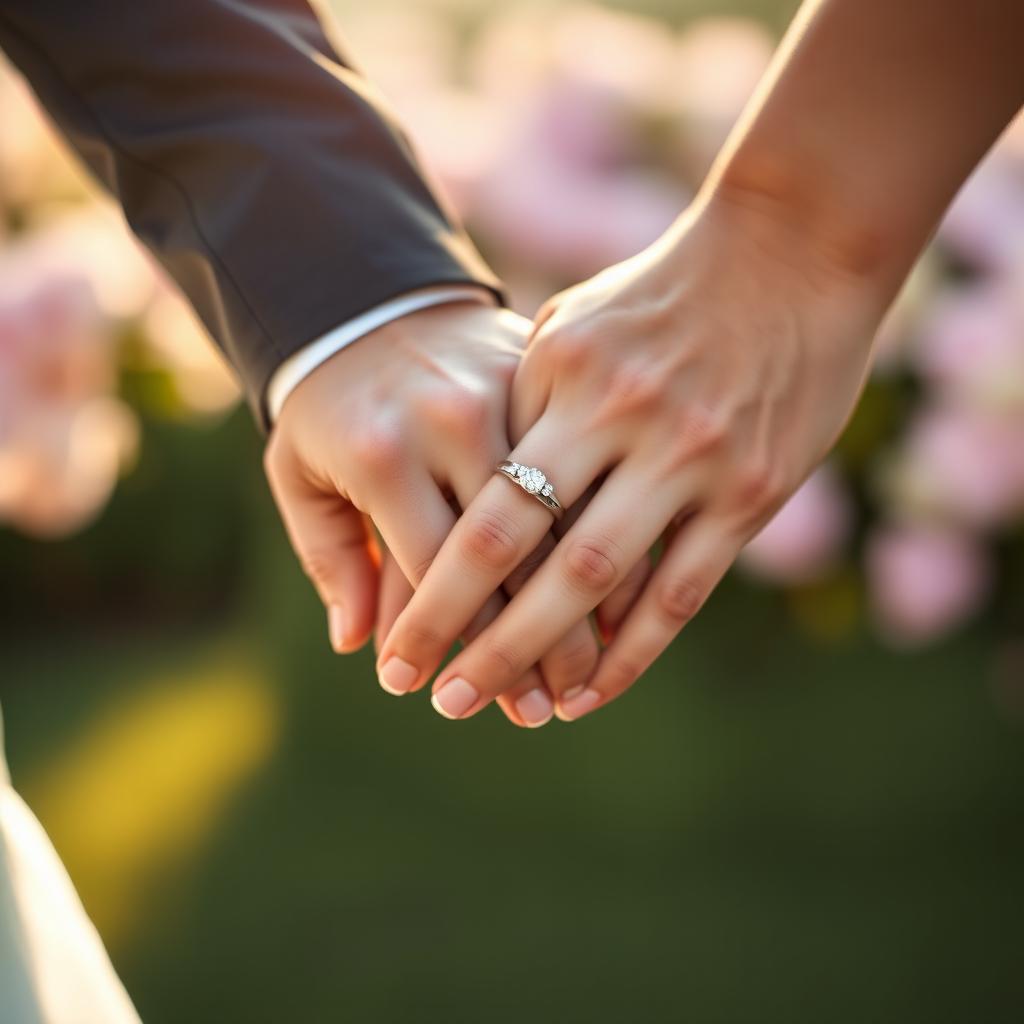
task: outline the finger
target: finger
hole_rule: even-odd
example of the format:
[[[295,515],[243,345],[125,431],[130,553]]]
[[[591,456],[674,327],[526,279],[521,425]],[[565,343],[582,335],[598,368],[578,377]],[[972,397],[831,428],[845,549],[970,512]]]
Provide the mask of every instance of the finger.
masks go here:
[[[455,522],[455,514],[437,484],[424,468],[422,472],[410,468],[401,473],[396,466],[394,472],[380,475],[368,498],[368,508],[387,546],[409,583],[414,587],[421,581]],[[492,591],[469,621],[458,633],[439,639],[435,626],[426,620],[416,639],[437,649],[439,662],[460,634],[469,642],[500,614],[506,603],[502,594]],[[400,656],[378,654],[378,677],[382,688],[393,695],[400,696],[420,689],[430,678]],[[532,719],[519,718],[516,725],[541,725],[553,716],[553,701],[547,696],[542,721],[537,718],[538,709],[534,700],[525,709]],[[523,671],[521,684],[526,692],[543,690],[543,683],[537,670]],[[490,701],[479,701],[470,712],[475,714]],[[386,637],[382,647],[389,645]]]
[[[385,549],[381,559],[377,617],[374,638],[375,651],[379,653],[380,649],[394,622],[411,597],[414,591],[392,554]]]
[[[556,701],[560,695],[581,685],[592,677],[600,656],[600,643],[587,616],[578,621],[555,646],[540,658],[539,666],[545,682]],[[567,509],[563,517],[556,521],[541,545],[543,558],[532,555],[517,569],[511,578],[518,584],[508,593],[515,595],[554,549],[556,542],[568,532],[592,499],[602,481],[594,481],[587,487],[582,496]],[[504,693],[497,702],[503,705],[506,699]]]
[[[378,572],[375,543],[367,520],[352,504],[337,493],[328,493],[311,484],[296,463],[285,456],[278,456],[272,465],[268,462],[268,478],[273,496],[301,566],[312,582],[327,610],[329,639],[334,650],[339,653],[354,651],[366,642],[373,627],[377,604]]]
[[[652,574],[653,564],[650,554],[645,554],[627,573],[623,579],[597,607],[595,618],[602,640],[606,645],[611,643],[617,631],[642,592]]]
[[[537,668],[532,666],[523,673],[501,708],[508,719],[517,726],[528,728],[538,728],[548,723],[554,715],[554,703]],[[470,717],[486,706],[490,698],[481,699],[477,693],[464,691],[460,694],[453,690],[447,708],[434,706],[444,717],[453,718]],[[462,638],[465,644],[472,643],[479,634],[498,617],[506,605],[505,598],[497,592],[488,601],[464,632]]]
[[[459,688],[474,687],[482,698],[497,696],[515,680],[525,667],[531,665],[571,626],[588,615],[625,576],[629,569],[647,552],[683,502],[682,483],[676,480],[658,485],[637,474],[628,463],[622,463],[610,477],[589,506],[549,558],[509,604],[504,613],[444,669],[434,686],[434,702],[445,707],[446,689],[451,680],[458,680]]]
[[[662,653],[678,633],[698,612],[739,553],[743,541],[710,515],[698,516],[682,526],[655,570],[648,585],[609,646],[605,650],[593,679],[584,689],[562,695],[557,714],[565,721],[571,721],[598,708],[625,692]]]
[[[600,651],[588,623],[582,621],[557,642],[541,661],[539,682],[537,673],[529,673],[510,687],[502,696],[498,706],[514,724],[535,728],[545,724],[554,716],[554,696],[589,679],[595,669]],[[456,462],[451,481],[457,499],[463,507],[468,507],[493,474],[495,465],[508,453],[509,445],[501,430],[494,430],[489,445],[474,458],[471,452]],[[503,591],[510,596],[515,594],[555,546],[555,539],[550,530],[537,546],[504,581]],[[473,638],[463,633],[463,643],[470,643]],[[490,623],[482,622],[479,629]]]
[[[455,523],[455,515],[438,486],[425,469],[410,469],[405,472],[383,475],[376,481],[366,500],[367,508],[388,549],[410,585],[414,587],[422,580],[435,556]],[[399,696],[419,688],[425,680],[414,664],[399,656],[379,658],[377,668],[379,683],[386,692]],[[423,640],[434,644],[438,642],[436,632],[430,624],[425,622]],[[451,645],[453,637],[438,656],[440,661]]]
[[[490,595],[494,593],[526,556],[533,552],[551,527],[552,515],[544,505],[500,473],[489,473],[488,480],[451,532],[406,609],[402,612],[382,650],[380,661],[396,656],[417,669],[421,682],[435,670],[456,637],[463,633]],[[573,446],[574,456],[557,477],[558,497],[570,505],[604,468],[599,447],[580,442]],[[559,451],[565,439],[546,436],[542,421],[511,457],[525,464],[538,465],[530,459],[530,452]],[[564,635],[572,625],[572,621],[561,631]],[[560,637],[553,636],[548,648]],[[522,670],[537,661],[534,657]]]
[[[456,520],[456,515],[437,484],[425,467],[409,467],[401,473],[381,474],[365,497],[365,507],[388,549],[414,589],[420,583]]]

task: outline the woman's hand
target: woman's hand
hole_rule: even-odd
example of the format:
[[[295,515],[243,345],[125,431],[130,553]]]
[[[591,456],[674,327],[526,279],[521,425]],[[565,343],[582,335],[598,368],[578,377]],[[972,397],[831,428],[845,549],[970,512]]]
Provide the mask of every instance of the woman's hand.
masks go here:
[[[567,631],[577,629],[662,536],[665,553],[586,684],[552,682],[560,717],[570,720],[596,708],[628,689],[699,609],[743,546],[795,490],[834,443],[857,400],[868,366],[872,339],[888,299],[868,279],[755,196],[720,194],[696,209],[652,249],[555,298],[546,305],[514,381],[511,414],[515,461],[543,469],[568,507],[597,482],[596,492],[554,550],[502,613],[442,671],[434,687],[434,707],[450,717],[468,717],[506,690]],[[415,667],[418,683],[436,670],[450,638],[465,629],[489,596],[551,528],[551,515],[541,504],[496,475],[467,508],[383,645],[381,665],[394,656]]]
[[[394,321],[339,352],[302,382],[285,403],[265,454],[266,473],[297,555],[327,608],[331,643],[339,653],[362,647],[377,623],[378,641],[409,595],[395,567],[415,586],[423,577],[456,520],[457,508],[467,506],[511,448],[507,432],[509,391],[530,323],[508,312],[481,305],[458,303],[426,309]],[[592,672],[600,652],[588,625],[581,622],[543,660],[542,668],[549,686],[577,685]],[[541,725],[551,717],[553,701],[532,661],[514,682],[503,688],[502,708],[519,725]],[[499,579],[455,635],[473,636],[498,614],[505,602]],[[425,678],[397,660],[382,664],[380,675],[383,687],[395,695],[415,690]],[[545,525],[533,546],[538,560],[554,546]],[[375,544],[371,520],[387,545],[383,567]],[[420,639],[437,637],[432,624],[424,620]],[[505,582],[511,591],[525,576]]]

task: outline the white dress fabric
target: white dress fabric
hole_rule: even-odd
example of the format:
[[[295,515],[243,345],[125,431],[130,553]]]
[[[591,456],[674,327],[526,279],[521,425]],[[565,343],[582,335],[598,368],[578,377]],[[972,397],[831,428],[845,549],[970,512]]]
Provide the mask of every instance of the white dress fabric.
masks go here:
[[[12,787],[3,753],[3,723],[0,715],[0,1021],[4,1024],[139,1024],[138,1014],[114,971],[97,931],[89,920],[66,871],[36,818]]]

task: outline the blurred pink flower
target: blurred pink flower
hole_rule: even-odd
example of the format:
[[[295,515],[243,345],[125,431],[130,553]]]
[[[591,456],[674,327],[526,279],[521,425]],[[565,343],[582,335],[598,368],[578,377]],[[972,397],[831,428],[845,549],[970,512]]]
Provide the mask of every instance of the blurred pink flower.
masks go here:
[[[649,111],[661,107],[671,82],[674,41],[671,30],[660,20],[586,4],[577,4],[552,13],[550,9],[511,5],[487,18],[470,53],[468,63],[470,81],[486,95],[513,108],[555,79],[570,80],[597,90],[622,106]]]
[[[870,597],[879,630],[892,642],[902,646],[923,645],[958,626],[979,610],[991,590],[992,568],[985,546],[969,534],[948,530],[907,526],[889,526],[879,530],[870,538],[866,553],[866,570]]]
[[[633,254],[657,238],[686,204],[688,193],[666,173],[645,167],[644,122],[661,108],[674,49],[672,33],[658,21],[580,5],[561,13],[515,10],[497,15],[486,23],[470,55],[470,82],[477,88],[476,106],[464,95],[452,111],[474,129],[460,139],[447,132],[448,154],[430,158],[471,224],[506,259],[502,270],[563,281],[583,277]],[[436,147],[424,136],[424,148],[431,153]]]
[[[15,444],[0,445],[0,520],[6,520],[27,533],[43,537],[64,536],[87,525],[107,503],[119,476],[122,465],[134,452],[137,445],[137,422],[125,405],[111,398],[97,397],[79,405],[35,406],[27,409]]]
[[[999,144],[974,173],[961,190],[946,215],[938,233],[939,240],[959,257],[980,268],[992,271],[1001,271],[1024,259],[1024,168],[1006,142]]]
[[[758,22],[746,19],[713,17],[694,22],[681,37],[671,77],[671,96],[674,101],[672,113],[681,119],[682,141],[690,155],[691,173],[699,177],[709,167],[768,65],[775,47],[773,36]]]
[[[883,470],[882,489],[890,504],[918,519],[953,520],[980,528],[995,527],[1013,521],[1024,512],[1024,413],[1011,416],[996,415],[963,407],[945,406],[923,410],[913,421],[895,459]]]
[[[911,356],[919,372],[950,401],[967,401],[977,406],[994,410],[1018,408],[1024,410],[1024,276],[1018,280],[1002,278],[952,290],[935,298],[921,325]]]
[[[636,253],[655,240],[667,228],[684,205],[685,197],[664,181],[639,171],[607,176],[582,173],[536,151],[520,150],[517,164],[502,162],[479,189],[474,223],[515,262],[527,265],[533,272],[551,275],[556,279],[580,279]]]
[[[633,166],[627,157],[637,147],[622,109],[615,106],[605,91],[562,78],[535,95],[531,106],[519,111],[517,124],[504,135],[502,149],[480,182],[472,212],[472,223],[516,264],[527,265],[533,274],[546,274],[558,280],[579,279],[634,254],[655,240],[673,221],[689,198],[679,185],[662,173]]]
[[[583,82],[589,82],[638,110],[660,107],[670,86],[675,43],[672,32],[663,21],[641,15],[612,10],[595,5],[580,4],[570,7],[553,23],[551,30],[553,62],[561,74]]]
[[[0,250],[0,279],[8,291],[17,287],[30,292],[41,281],[55,277],[74,277],[89,283],[101,312],[109,318],[128,318],[140,314],[154,294],[161,272],[128,230],[120,216],[108,202],[73,207],[39,221]]]
[[[765,579],[784,584],[805,584],[821,578],[834,568],[849,537],[852,523],[850,502],[839,476],[827,463],[821,467],[805,482],[767,525],[746,547],[741,556],[741,564],[754,574]]]
[[[88,282],[77,276],[58,275],[40,278],[30,289],[24,281],[3,280],[4,291],[0,296],[0,519],[31,533],[48,536],[70,532],[87,522],[105,503],[117,479],[122,461],[133,451],[135,442],[134,419],[128,409],[111,395],[116,379],[114,340]]]

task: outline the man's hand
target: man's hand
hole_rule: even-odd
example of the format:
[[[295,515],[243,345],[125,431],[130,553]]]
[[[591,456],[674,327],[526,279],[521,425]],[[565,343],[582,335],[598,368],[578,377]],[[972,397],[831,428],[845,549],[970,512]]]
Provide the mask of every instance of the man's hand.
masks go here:
[[[362,647],[374,629],[383,630],[394,620],[409,592],[395,568],[414,586],[420,582],[456,520],[457,510],[467,506],[511,448],[507,432],[509,391],[530,323],[506,311],[468,303],[452,303],[411,314],[382,327],[341,351],[308,376],[287,399],[266,451],[265,465],[270,485],[299,560],[327,608],[331,643],[339,653]],[[548,684],[561,689],[585,681],[597,663],[598,645],[584,622],[557,644],[541,666]],[[528,665],[503,696],[502,707],[515,724],[537,726],[549,720],[554,705],[539,671]],[[381,686],[396,696],[419,688],[427,678],[399,657],[380,665]],[[484,597],[459,632],[470,638],[495,617],[506,603],[500,592],[504,575]],[[504,582],[511,592],[554,545],[543,530],[519,577]],[[424,620],[418,639],[433,642],[440,635]],[[372,528],[378,530],[388,550],[382,567]]]

